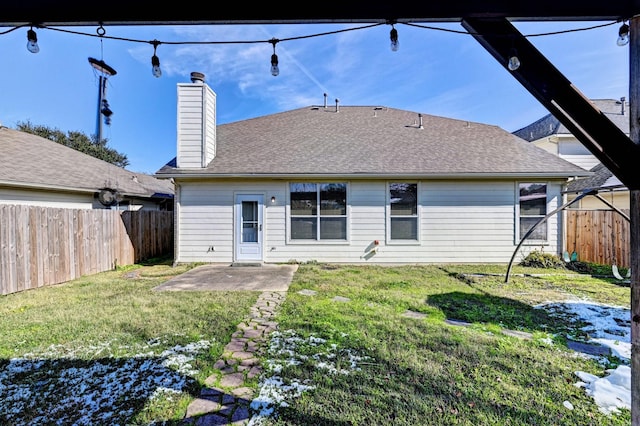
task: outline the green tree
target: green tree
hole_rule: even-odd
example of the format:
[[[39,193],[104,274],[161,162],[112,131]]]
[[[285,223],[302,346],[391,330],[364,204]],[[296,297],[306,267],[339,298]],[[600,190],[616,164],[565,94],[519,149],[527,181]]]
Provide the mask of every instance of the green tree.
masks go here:
[[[69,131],[66,133],[56,128],[52,128],[42,125],[34,125],[29,121],[17,123],[17,130],[32,134],[34,134],[71,148],[123,168],[130,164],[126,154],[121,153],[114,149],[107,146],[108,139],[97,140],[97,135],[89,136],[79,131]]]

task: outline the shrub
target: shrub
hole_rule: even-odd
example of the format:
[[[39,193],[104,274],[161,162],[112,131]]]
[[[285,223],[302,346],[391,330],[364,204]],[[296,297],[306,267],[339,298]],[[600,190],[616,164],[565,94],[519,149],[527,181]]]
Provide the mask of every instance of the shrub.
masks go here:
[[[555,254],[547,253],[535,250],[531,252],[520,262],[520,266],[552,269],[565,269],[565,264],[563,260]]]

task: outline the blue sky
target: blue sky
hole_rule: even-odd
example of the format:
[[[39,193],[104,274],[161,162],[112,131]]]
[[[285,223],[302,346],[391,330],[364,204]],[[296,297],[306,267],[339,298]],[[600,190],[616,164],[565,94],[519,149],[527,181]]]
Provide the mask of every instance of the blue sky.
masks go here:
[[[135,26],[105,27],[105,36],[136,40],[165,42],[156,48],[163,74],[161,78],[152,77],[150,59],[153,53],[152,44],[72,34],[43,28],[37,29],[40,52],[34,55],[26,50],[26,28],[0,28],[0,57],[3,65],[0,69],[0,123],[9,128],[26,121],[67,131],[96,134],[98,78],[87,57],[102,59],[118,72],[108,80],[107,97],[113,113],[111,126],[103,126],[103,135],[111,147],[127,155],[131,171],[153,174],[176,155],[176,96],[178,83],[189,82],[192,70],[204,73],[206,81],[217,94],[217,121],[222,124],[322,103],[326,92],[330,104],[337,98],[341,105],[377,105],[496,125],[513,132],[547,114],[546,110],[486,51],[471,36],[398,24],[400,49],[392,53],[389,41],[390,25],[383,25],[315,37],[305,37],[310,35],[366,26],[334,24],[283,25],[167,26]],[[602,28],[529,38],[532,43],[588,97],[596,99],[628,97],[629,75],[628,46],[616,46],[619,23]],[[516,22],[515,26],[525,35],[589,27],[605,22]],[[280,73],[276,78],[270,74],[270,57],[274,50],[270,43],[238,43],[246,41],[266,41],[273,39],[301,38],[276,44]],[[96,35],[98,27],[57,27],[64,30]],[[463,31],[459,23],[423,23],[440,28]],[[227,42],[222,44],[170,44],[166,42],[200,42],[204,41]]]

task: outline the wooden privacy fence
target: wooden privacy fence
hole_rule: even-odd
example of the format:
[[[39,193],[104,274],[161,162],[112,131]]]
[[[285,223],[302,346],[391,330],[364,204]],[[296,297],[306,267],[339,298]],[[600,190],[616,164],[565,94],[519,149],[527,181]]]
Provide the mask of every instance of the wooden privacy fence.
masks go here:
[[[133,264],[145,259],[172,253],[173,249],[173,212],[153,211],[125,211],[51,208],[17,205],[0,205],[0,290],[2,295],[72,280],[81,276],[110,270],[119,265]]]
[[[629,222],[620,214],[612,210],[576,210],[568,209],[566,217],[566,247],[570,254],[574,249],[578,254],[578,260],[582,261],[608,265],[614,264],[624,267],[630,267],[630,231]],[[621,210],[628,216],[629,210]]]

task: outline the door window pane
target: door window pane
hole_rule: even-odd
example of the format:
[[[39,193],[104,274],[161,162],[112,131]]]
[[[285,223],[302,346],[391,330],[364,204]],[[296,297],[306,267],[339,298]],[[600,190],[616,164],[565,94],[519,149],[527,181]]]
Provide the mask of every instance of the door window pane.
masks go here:
[[[254,201],[242,201],[242,242],[258,242],[258,203]]]
[[[244,222],[250,222],[257,221],[257,203],[252,201],[242,201],[242,217]]]

